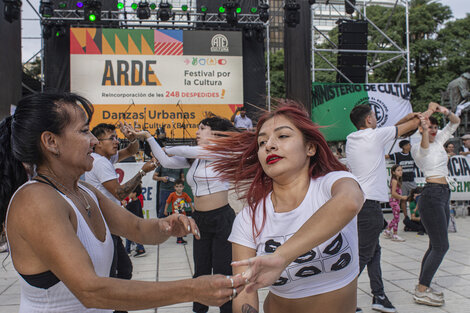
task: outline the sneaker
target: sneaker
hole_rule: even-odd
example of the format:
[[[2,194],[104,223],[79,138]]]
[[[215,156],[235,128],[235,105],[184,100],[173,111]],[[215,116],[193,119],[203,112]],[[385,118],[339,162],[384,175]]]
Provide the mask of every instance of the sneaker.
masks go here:
[[[387,239],[391,239],[392,238],[392,234],[390,230],[386,229],[383,233],[385,238]]]
[[[7,252],[8,252],[8,246],[6,242],[5,243],[0,245],[0,253]]]
[[[441,291],[434,290],[432,287],[428,287],[425,291],[422,292],[418,291],[418,285],[416,285],[414,295],[418,297],[419,298],[427,297],[434,301],[432,302],[437,302],[442,301],[443,304],[444,302],[444,293]]]
[[[405,239],[395,234],[393,235],[392,236],[391,240],[397,242],[402,242],[406,241]]]
[[[141,257],[145,255],[146,255],[146,251],[144,250],[137,250],[134,256],[135,257]]]
[[[394,307],[389,300],[386,295],[378,295],[380,296],[375,296],[373,297],[372,308],[373,310],[381,312],[393,313],[398,311]]]
[[[421,231],[416,234],[422,236],[425,234],[423,233],[425,232]]]
[[[363,313],[363,310],[361,308],[357,307],[355,312],[358,313]]]
[[[178,239],[177,242],[177,244],[181,244],[186,245],[187,244],[187,240],[186,242],[185,240],[181,238],[182,239]]]

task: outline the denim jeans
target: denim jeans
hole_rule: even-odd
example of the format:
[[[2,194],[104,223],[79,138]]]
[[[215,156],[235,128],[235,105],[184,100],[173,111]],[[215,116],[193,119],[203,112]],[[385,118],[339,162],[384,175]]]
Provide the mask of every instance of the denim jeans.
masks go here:
[[[193,214],[194,220],[198,226],[201,236],[200,240],[193,240],[193,254],[195,271],[193,277],[195,278],[204,275],[219,274],[228,275],[232,275],[232,269],[230,264],[232,260],[232,244],[227,240],[231,232],[233,222],[235,218],[235,212],[228,204],[220,208],[206,212],[196,211]],[[193,302],[193,312],[200,313],[208,312],[208,307],[198,302]],[[232,300],[219,307],[221,313],[232,313]]]
[[[126,239],[126,251],[128,254],[132,251],[129,250],[131,250],[131,246],[134,242],[128,239]],[[135,243],[136,245],[136,249],[137,251],[142,250],[146,251],[145,250],[145,249],[143,245],[138,243]]]
[[[163,218],[165,217],[164,213],[164,209],[166,204],[166,200],[167,200],[169,196],[174,190],[169,190],[161,189],[159,193],[158,200],[157,213],[157,217],[159,218]]]
[[[418,201],[418,204],[421,221],[429,237],[429,246],[422,260],[419,280],[419,284],[429,287],[433,278],[441,263],[449,247],[448,232],[448,227],[450,216],[449,204],[450,196],[450,190],[447,184],[443,184],[427,183],[424,188]]]
[[[358,228],[360,272],[361,273],[367,264],[368,273],[372,294],[375,296],[384,295],[384,289],[380,261],[381,263],[381,247],[379,243],[379,237],[384,227],[384,222],[382,210],[378,201],[366,200],[362,208],[357,217]]]

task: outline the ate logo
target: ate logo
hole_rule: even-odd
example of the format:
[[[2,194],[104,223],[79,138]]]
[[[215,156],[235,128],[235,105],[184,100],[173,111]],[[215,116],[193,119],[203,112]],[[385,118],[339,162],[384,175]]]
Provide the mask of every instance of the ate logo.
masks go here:
[[[357,104],[365,104],[370,105],[371,108],[375,114],[377,121],[377,127],[379,127],[384,126],[387,122],[389,118],[388,114],[389,110],[385,104],[379,99],[377,99],[373,97],[369,97],[369,98],[364,100],[360,103]]]

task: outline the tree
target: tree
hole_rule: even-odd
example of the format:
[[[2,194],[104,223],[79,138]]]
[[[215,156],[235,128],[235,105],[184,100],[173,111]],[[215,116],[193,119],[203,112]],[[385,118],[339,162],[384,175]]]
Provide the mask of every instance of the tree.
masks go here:
[[[270,54],[270,70],[271,92],[271,97],[276,98],[285,98],[286,94],[285,82],[284,73],[284,51],[285,50],[281,49],[273,53]]]

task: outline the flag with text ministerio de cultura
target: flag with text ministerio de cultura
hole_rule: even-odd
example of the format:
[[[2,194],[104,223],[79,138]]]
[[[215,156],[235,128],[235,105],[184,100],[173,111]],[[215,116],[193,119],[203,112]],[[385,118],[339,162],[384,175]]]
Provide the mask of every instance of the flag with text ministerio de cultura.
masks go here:
[[[410,101],[411,91],[410,85],[406,83],[385,83],[361,84],[313,83],[312,110],[312,120],[319,125],[324,126],[321,130],[327,141],[341,141],[346,139],[347,135],[356,130],[349,117],[350,112],[356,105],[365,104],[369,104],[375,113],[377,118],[377,127],[390,126],[394,125],[402,118],[413,111]]]

